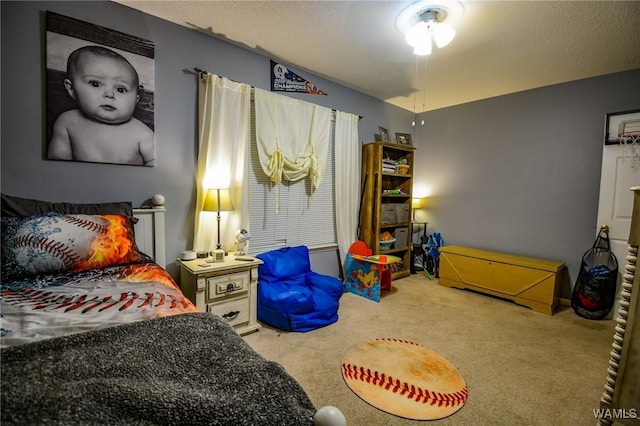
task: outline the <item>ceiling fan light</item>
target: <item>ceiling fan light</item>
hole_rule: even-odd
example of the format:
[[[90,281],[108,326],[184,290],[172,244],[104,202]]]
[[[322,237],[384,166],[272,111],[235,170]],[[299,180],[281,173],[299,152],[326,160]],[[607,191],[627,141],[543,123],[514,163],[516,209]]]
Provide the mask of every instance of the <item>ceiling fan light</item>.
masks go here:
[[[432,51],[432,45],[431,40],[429,35],[427,35],[425,39],[421,40],[423,41],[415,46],[414,47],[413,54],[416,55],[421,56],[430,55]]]
[[[450,43],[454,39],[456,32],[452,27],[445,23],[438,23],[433,29],[433,34],[436,45],[440,48],[444,47]]]
[[[396,28],[405,35],[406,42],[412,47],[414,55],[428,55],[432,52],[431,39],[432,35],[438,48],[442,48],[448,45],[456,37],[456,31],[452,28],[460,19],[465,11],[459,0],[417,0],[401,11],[396,20]]]
[[[428,26],[424,21],[421,21],[409,28],[405,35],[406,42],[411,46],[414,47],[422,43],[429,35]]]

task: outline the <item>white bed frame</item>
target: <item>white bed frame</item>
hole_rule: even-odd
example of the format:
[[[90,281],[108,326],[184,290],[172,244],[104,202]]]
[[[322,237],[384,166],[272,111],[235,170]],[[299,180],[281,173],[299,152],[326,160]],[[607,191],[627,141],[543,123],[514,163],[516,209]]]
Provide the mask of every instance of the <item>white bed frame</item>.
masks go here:
[[[614,331],[612,346],[604,391],[600,401],[600,408],[605,410],[598,419],[598,425],[602,426],[615,424],[634,425],[640,425],[639,399],[640,393],[640,331],[640,274],[637,270],[640,241],[640,186],[631,188],[634,193],[634,199],[628,243],[628,250],[627,261],[623,275],[622,290],[620,294],[620,303]]]
[[[165,215],[166,209],[162,207],[155,208],[139,208],[133,209],[134,216],[139,220],[134,226],[136,243],[139,250],[148,255],[153,257],[155,262],[166,269],[165,232]]]

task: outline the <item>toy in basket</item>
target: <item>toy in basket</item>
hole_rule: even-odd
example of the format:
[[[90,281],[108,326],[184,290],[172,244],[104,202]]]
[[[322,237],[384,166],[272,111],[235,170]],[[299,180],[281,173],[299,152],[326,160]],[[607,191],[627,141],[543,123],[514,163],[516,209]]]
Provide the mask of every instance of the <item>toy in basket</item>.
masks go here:
[[[396,240],[394,237],[394,239],[385,241],[380,241],[379,244],[380,250],[382,251],[391,249],[393,244],[397,241]]]
[[[379,249],[382,251],[391,249],[393,244],[397,241],[396,240],[391,233],[387,232],[380,233]]]

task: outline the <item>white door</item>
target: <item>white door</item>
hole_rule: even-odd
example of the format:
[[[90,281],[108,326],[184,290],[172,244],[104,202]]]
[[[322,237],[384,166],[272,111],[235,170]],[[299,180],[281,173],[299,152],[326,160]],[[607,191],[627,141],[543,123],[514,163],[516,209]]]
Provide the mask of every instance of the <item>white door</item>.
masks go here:
[[[633,202],[633,192],[629,189],[640,184],[640,157],[631,158],[633,151],[623,148],[619,145],[604,145],[598,210],[596,235],[602,225],[608,225],[611,248],[618,261],[618,283],[615,304],[607,318],[616,318],[619,305],[619,296],[621,289],[622,275],[625,271],[627,251]]]

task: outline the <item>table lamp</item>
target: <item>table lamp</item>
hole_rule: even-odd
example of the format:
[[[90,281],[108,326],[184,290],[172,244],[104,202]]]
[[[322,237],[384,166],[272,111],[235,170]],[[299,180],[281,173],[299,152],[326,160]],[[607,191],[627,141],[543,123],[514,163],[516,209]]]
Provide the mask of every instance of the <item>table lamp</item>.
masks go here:
[[[217,246],[213,253],[213,262],[220,262],[224,260],[224,251],[221,247],[220,234],[221,211],[233,211],[233,206],[229,189],[213,188],[208,189],[203,208],[203,211],[217,212]]]
[[[415,222],[415,213],[416,209],[418,209],[422,208],[423,204],[423,199],[421,198],[412,198],[412,221]]]

